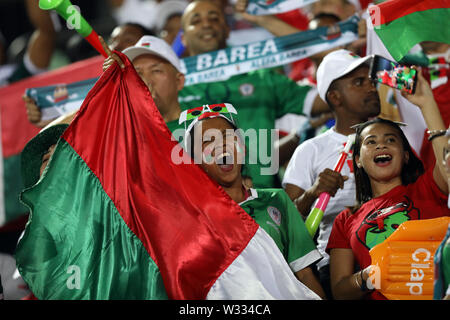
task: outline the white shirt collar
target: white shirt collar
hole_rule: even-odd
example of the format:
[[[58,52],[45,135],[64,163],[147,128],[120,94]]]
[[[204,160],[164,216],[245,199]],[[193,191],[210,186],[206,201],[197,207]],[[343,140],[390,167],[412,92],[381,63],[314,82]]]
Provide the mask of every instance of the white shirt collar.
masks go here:
[[[240,206],[246,202],[254,199],[258,198],[258,194],[256,190],[252,188],[248,189],[250,192],[250,196],[246,199],[238,204],[240,205]]]

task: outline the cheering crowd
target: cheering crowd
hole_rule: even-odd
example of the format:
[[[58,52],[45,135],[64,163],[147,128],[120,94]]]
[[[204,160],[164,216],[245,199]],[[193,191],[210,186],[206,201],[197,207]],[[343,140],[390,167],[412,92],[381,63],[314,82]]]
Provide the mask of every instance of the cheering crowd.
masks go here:
[[[121,1],[111,0],[106,2],[116,23],[110,33],[104,32],[99,39],[107,57],[103,62],[103,78],[118,70],[126,71],[128,59],[148,92],[180,151],[184,150],[228,198],[240,206],[258,225],[267,239],[256,254],[262,259],[272,253],[279,261],[271,261],[264,272],[256,272],[262,285],[257,296],[229,293],[219,297],[226,299],[386,299],[373,280],[374,268],[370,250],[383,242],[405,221],[450,217],[448,198],[450,181],[449,144],[449,108],[450,38],[446,43],[426,41],[416,45],[405,61],[417,70],[415,93],[406,93],[377,83],[369,77],[374,57],[368,53],[367,7],[371,1],[343,0],[319,0],[301,8],[273,15],[254,15],[246,12],[250,1],[203,0]],[[333,28],[354,15],[362,17],[358,24],[358,40],[325,50],[287,65],[241,73],[224,80],[187,85],[183,57],[193,57],[264,38],[285,36],[323,27]],[[44,120],[39,102],[24,93],[23,102],[29,122],[42,130],[26,144],[21,153],[21,182],[15,189],[7,189],[19,199],[20,191],[38,186],[45,176],[62,134],[74,120],[89,121],[78,114],[79,107],[60,116]],[[35,28],[20,62],[1,66],[0,85],[5,87],[25,78],[45,73],[55,59],[57,29],[50,13],[39,9],[35,1],[25,1],[28,15]],[[0,287],[5,299],[42,299],[15,266],[16,246],[30,216],[24,215],[0,228]],[[433,299],[448,299],[450,292],[449,231],[441,240],[439,260],[434,261]],[[312,231],[308,219],[316,203],[324,193],[331,196],[317,229]],[[333,169],[346,144],[354,144],[339,171]],[[278,289],[268,285],[271,268],[279,269]],[[79,56],[84,58],[96,54],[85,48]],[[440,76],[436,82],[436,67]]]

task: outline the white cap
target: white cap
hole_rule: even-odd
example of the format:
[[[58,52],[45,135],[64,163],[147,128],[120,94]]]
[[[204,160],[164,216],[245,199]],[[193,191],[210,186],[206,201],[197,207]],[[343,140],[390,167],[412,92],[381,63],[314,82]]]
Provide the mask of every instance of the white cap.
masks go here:
[[[188,4],[188,2],[184,0],[165,0],[160,3],[157,8],[157,13],[155,19],[155,28],[160,32],[166,23],[168,18],[174,14],[178,14],[182,15],[184,11]]]
[[[126,49],[122,52],[132,61],[137,57],[144,54],[152,54],[160,57],[166,60],[172,64],[179,72],[183,73],[180,60],[175,53],[171,47],[163,40],[159,38],[152,36],[142,36],[139,40],[135,45]]]
[[[349,73],[361,65],[365,63],[369,63],[373,56],[367,56],[363,58],[357,55],[350,51],[343,49],[339,49],[341,50],[334,51],[325,56],[318,68],[316,73],[317,85],[318,92],[320,97],[326,102],[326,94],[331,83],[335,80]]]

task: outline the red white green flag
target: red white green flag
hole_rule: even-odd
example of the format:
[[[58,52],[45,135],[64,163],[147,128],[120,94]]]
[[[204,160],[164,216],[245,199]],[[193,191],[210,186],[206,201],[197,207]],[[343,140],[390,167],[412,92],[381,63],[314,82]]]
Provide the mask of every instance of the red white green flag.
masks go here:
[[[392,57],[397,61],[403,58],[414,45],[424,41],[433,41],[437,42],[450,43],[450,0],[390,0],[376,5],[370,6],[369,9],[373,26],[376,33]]]
[[[98,76],[102,73],[102,64],[105,59],[101,56],[97,56],[92,58],[77,62],[61,68],[27,78],[4,87],[0,88],[0,105],[1,151],[2,159],[0,167],[4,168],[0,177],[0,227],[9,222],[16,220],[25,214],[27,210],[18,200],[19,194],[23,187],[23,183],[20,177],[20,153],[28,141],[39,132],[39,128],[29,122],[26,114],[26,110],[22,98],[27,88],[32,88],[83,80]]]
[[[176,144],[155,105],[147,88],[124,55],[120,55],[126,66],[123,71],[116,65],[107,70],[88,94],[75,119],[63,134],[41,179],[33,186],[21,193],[21,199],[30,209],[30,218],[17,249],[16,258],[20,274],[38,299],[295,299],[318,299],[316,295],[296,279],[274,242],[239,205],[230,199],[226,193],[195,164],[174,164],[171,160],[172,151]]]
[[[377,54],[387,59],[399,61],[408,53],[414,53],[422,50],[418,43],[422,41],[433,41],[450,43],[450,0],[388,0],[376,5],[369,6],[368,11],[371,17],[367,21],[367,54]],[[404,127],[404,131],[414,150],[419,154],[421,149],[425,131],[427,127],[419,109],[404,98],[398,92],[394,92],[395,99],[403,122],[415,124]]]

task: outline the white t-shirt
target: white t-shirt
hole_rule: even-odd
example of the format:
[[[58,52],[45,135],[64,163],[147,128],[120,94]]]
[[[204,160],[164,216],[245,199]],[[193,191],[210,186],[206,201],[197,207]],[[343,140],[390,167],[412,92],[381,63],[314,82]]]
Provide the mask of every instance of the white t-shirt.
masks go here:
[[[299,145],[295,151],[289,163],[284,176],[282,184],[284,188],[288,184],[296,185],[306,191],[311,188],[319,174],[327,168],[333,169],[347,140],[347,136],[337,133],[333,127],[324,133],[306,141]],[[330,199],[319,227],[318,244],[317,248],[324,258],[318,264],[319,269],[329,263],[329,257],[325,252],[328,240],[335,217],[348,206],[354,206],[356,203],[356,193],[351,154],[349,155],[341,171],[341,175],[350,177],[344,184],[344,188],[338,190],[335,196]]]

